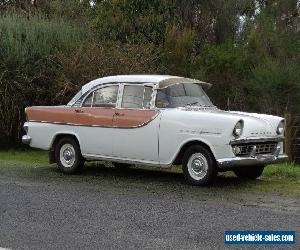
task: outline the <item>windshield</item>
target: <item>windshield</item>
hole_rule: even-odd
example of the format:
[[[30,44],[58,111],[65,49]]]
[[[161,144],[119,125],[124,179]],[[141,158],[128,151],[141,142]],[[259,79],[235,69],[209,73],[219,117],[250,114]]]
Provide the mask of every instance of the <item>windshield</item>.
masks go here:
[[[173,85],[163,89],[159,89],[157,93],[156,102],[156,107],[161,108],[173,108],[191,106],[213,107],[214,106],[204,91],[201,85],[197,84],[185,83]]]

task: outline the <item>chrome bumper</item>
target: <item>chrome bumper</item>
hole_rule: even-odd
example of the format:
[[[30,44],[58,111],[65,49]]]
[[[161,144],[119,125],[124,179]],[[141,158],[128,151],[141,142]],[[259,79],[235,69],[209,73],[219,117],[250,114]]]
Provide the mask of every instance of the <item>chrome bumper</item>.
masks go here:
[[[288,161],[288,156],[285,154],[281,154],[277,156],[275,155],[257,155],[254,157],[248,156],[250,157],[238,157],[221,159],[217,160],[220,169],[221,168],[240,167],[244,166],[263,165],[281,163]]]
[[[25,144],[29,145],[31,141],[31,137],[27,135],[23,135],[25,136],[22,136],[22,143]]]

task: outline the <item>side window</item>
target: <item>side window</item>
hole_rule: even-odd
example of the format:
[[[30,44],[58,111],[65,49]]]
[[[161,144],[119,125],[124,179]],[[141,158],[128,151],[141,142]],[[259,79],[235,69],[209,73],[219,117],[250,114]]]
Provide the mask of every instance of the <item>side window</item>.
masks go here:
[[[100,88],[89,94],[89,96],[87,97],[82,105],[82,107],[115,107],[116,105],[118,93],[118,88],[120,87],[116,85],[117,86],[112,86]]]
[[[107,87],[101,88],[94,92],[93,107],[115,107],[116,105],[118,93],[118,86],[111,86]]]
[[[140,86],[128,85],[124,87],[122,102],[121,107],[124,108],[140,108],[140,109],[144,108],[149,109],[150,107],[151,98],[152,94],[152,88],[150,87]]]
[[[93,98],[93,93],[94,92],[90,93],[88,97],[87,97],[82,105],[82,107],[91,107]]]

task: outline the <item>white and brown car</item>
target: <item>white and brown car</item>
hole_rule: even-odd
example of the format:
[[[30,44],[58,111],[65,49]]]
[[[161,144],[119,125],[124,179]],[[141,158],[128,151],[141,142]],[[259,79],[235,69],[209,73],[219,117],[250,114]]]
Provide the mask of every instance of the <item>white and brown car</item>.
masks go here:
[[[23,125],[26,132],[22,139],[24,143],[34,147],[50,151],[50,163],[56,162],[63,173],[74,173],[83,165],[85,160],[103,160],[113,162],[116,167],[127,167],[134,164],[155,166],[165,168],[175,165],[182,165],[185,178],[192,184],[201,185],[211,183],[219,171],[233,170],[238,177],[245,178],[256,178],[261,175],[266,165],[286,161],[287,157],[283,152],[284,119],[280,117],[260,114],[223,111],[214,106],[204,91],[210,84],[198,80],[179,77],[160,75],[124,75],[101,78],[86,84],[66,106],[38,106],[26,108],[27,122]]]

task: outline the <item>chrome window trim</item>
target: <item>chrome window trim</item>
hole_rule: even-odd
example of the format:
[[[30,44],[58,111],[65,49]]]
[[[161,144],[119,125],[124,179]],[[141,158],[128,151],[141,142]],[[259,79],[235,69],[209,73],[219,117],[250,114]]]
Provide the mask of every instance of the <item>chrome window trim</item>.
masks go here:
[[[117,100],[116,107],[118,109],[120,109],[121,106],[123,93],[124,89],[124,85],[121,83],[119,83],[119,88]]]
[[[111,82],[113,83],[102,84],[101,86],[97,86],[93,88],[87,93],[84,94],[85,96],[78,107],[80,108],[84,108],[82,105],[90,94],[91,93],[97,91],[97,90],[105,87],[114,86],[118,85],[118,90],[117,99],[115,107],[96,107],[99,108],[111,108],[124,109],[143,110],[152,110],[157,109],[155,106],[155,102],[157,91],[157,84],[149,82],[141,83],[136,83],[132,82],[126,83],[119,82],[119,83],[114,82],[116,83]],[[121,107],[123,96],[124,89],[125,85],[141,86],[148,87],[152,88],[152,94],[150,104],[150,108],[148,109],[142,108],[123,108]],[[92,98],[92,104],[94,100]],[[75,107],[73,103],[72,107]],[[94,99],[94,95],[93,93],[93,97]],[[92,105],[90,106],[93,107]]]

